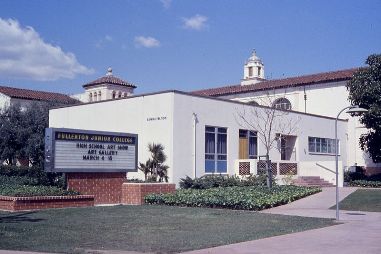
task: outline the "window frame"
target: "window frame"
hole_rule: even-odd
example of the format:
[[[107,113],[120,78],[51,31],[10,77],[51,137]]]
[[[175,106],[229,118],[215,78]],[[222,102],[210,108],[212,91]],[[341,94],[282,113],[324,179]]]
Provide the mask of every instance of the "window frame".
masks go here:
[[[228,150],[228,128],[226,127],[210,126],[206,125],[204,133],[205,133],[204,160],[205,164],[204,170],[205,174],[227,174],[228,172],[227,168]],[[213,141],[214,143],[213,152],[207,151],[207,135],[214,134]],[[219,151],[219,140],[224,137],[225,141],[225,147],[221,149],[226,151],[224,153]],[[208,168],[211,165],[213,165],[213,169]]]
[[[274,108],[284,110],[292,110],[292,106],[291,101],[284,97],[281,98],[279,98],[274,101],[273,106]],[[283,107],[284,106],[286,107]]]
[[[310,154],[325,155],[336,155],[336,153],[335,149],[337,149],[337,154],[340,155],[340,141],[338,138],[336,142],[336,148],[335,145],[335,139],[329,138],[325,138],[310,136],[308,136],[308,153]],[[324,145],[325,143],[325,149],[323,149]]]

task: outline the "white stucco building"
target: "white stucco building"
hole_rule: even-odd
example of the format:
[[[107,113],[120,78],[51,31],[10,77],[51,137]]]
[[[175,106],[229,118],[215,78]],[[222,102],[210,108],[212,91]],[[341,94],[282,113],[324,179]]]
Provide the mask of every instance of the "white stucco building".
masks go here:
[[[348,98],[349,93],[346,88],[346,84],[352,77],[358,68],[321,73],[275,80],[264,80],[264,65],[254,51],[252,55],[244,66],[244,76],[240,84],[229,86],[201,90],[193,92],[195,94],[227,99],[243,102],[256,105],[272,106],[283,109],[308,113],[332,117],[336,117],[339,112],[345,107],[350,105]],[[357,165],[366,168],[368,173],[381,173],[381,164],[375,164],[366,152],[361,150],[359,144],[359,137],[368,131],[359,122],[357,117],[351,117],[344,112],[340,117],[348,120],[348,128],[346,132],[348,144],[347,148],[347,160],[345,164],[349,166]],[[329,128],[321,123],[320,128]],[[319,156],[316,156],[316,160],[319,160]],[[331,128],[332,133],[335,130]]]
[[[168,173],[170,182],[177,183],[185,176],[198,177],[208,174],[240,174],[257,173],[261,168],[261,164],[258,160],[265,150],[264,146],[259,140],[258,132],[242,122],[237,121],[237,117],[243,112],[248,112],[254,109],[264,113],[267,108],[230,100],[213,98],[176,91],[165,91],[151,94],[147,94],[96,103],[77,105],[54,109],[50,111],[49,126],[53,128],[64,128],[132,133],[138,134],[138,162],[144,162],[150,157],[146,146],[151,142],[160,143],[164,145],[167,156]],[[298,176],[319,176],[331,183],[335,182],[334,163],[334,135],[332,131],[335,122],[333,118],[297,112],[277,110],[283,116],[275,121],[296,123],[297,127],[287,132],[286,142],[293,145],[292,150],[286,151],[280,149],[283,138],[278,138],[276,145],[270,150],[273,164],[273,172],[276,176],[291,174]],[[340,168],[347,160],[346,152],[347,142],[346,130],[348,124],[346,120],[339,120],[339,133]],[[325,140],[330,150],[316,157],[314,152],[310,151],[309,137],[318,137]],[[259,118],[252,114],[247,116],[247,120],[251,122],[260,122]],[[142,173],[128,173],[128,177],[143,177]],[[271,135],[283,135],[275,127]],[[248,155],[248,159],[239,159],[244,155]],[[342,174],[340,174],[340,184],[342,184]]]
[[[74,103],[79,102],[67,95],[51,92],[39,91],[27,89],[23,89],[6,86],[0,86],[0,110],[11,105],[16,104],[20,105],[22,107],[28,105],[33,102],[53,102],[65,104]]]

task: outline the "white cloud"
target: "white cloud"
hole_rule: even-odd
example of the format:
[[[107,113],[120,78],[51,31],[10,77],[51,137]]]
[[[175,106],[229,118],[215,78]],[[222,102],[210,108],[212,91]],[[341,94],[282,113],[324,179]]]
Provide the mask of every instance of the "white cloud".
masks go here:
[[[196,30],[200,30],[206,27],[206,23],[208,19],[206,16],[203,16],[198,14],[194,16],[189,18],[182,18],[184,23],[184,28]]]
[[[135,40],[135,45],[138,47],[144,47],[148,48],[159,47],[160,45],[160,41],[152,37],[137,36],[134,40]]]
[[[100,39],[95,43],[95,47],[98,48],[103,48],[105,44],[113,41],[113,38],[109,35],[105,35],[104,37]]]
[[[165,9],[167,9],[171,6],[172,0],[160,0],[160,1]]]
[[[7,78],[16,78],[29,79],[41,81],[56,80],[62,78],[73,78],[80,74],[88,74],[93,73],[93,70],[88,68],[77,61],[76,56],[72,53],[63,51],[59,46],[55,46],[45,42],[35,30],[31,27],[21,27],[17,20],[10,19],[6,20],[0,18],[0,75]]]

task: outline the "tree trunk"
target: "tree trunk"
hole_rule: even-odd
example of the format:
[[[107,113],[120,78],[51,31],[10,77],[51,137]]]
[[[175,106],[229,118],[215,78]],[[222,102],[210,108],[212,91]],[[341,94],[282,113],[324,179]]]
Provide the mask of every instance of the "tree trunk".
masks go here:
[[[267,179],[267,187],[271,189],[272,187],[272,174],[271,159],[270,161],[269,156],[267,153],[266,158],[266,163]]]

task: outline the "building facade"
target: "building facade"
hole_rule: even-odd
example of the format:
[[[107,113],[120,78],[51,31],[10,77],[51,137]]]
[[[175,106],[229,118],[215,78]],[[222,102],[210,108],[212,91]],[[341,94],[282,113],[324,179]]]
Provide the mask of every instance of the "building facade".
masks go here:
[[[264,145],[260,140],[261,136],[259,132],[243,121],[238,120],[243,113],[256,110],[261,114],[270,108],[252,105],[235,101],[195,95],[178,91],[166,91],[152,94],[147,94],[96,103],[91,103],[54,109],[50,110],[49,126],[53,128],[64,128],[131,133],[138,135],[138,161],[143,163],[151,156],[147,148],[149,143],[159,143],[164,146],[167,159],[169,181],[177,184],[184,176],[197,177],[212,174],[246,175],[251,173],[255,174],[262,170],[260,156],[264,154],[266,149]],[[274,140],[274,144],[270,151],[273,172],[280,180],[284,175],[303,176],[319,176],[331,183],[335,182],[335,172],[327,169],[334,168],[334,134],[332,130],[335,122],[333,118],[276,109],[282,118],[277,118],[271,135],[279,138]],[[346,130],[348,124],[346,120],[339,120],[339,135],[340,167],[346,166]],[[326,140],[330,150],[325,152],[317,152],[320,156],[316,157],[316,150],[312,151],[310,139],[316,137]],[[265,123],[254,114],[249,114],[244,116],[248,123],[259,123],[262,128]],[[286,123],[295,123],[296,128],[287,129],[274,127]],[[294,147],[289,151],[281,150],[282,142],[287,142]],[[145,178],[141,172],[127,174],[129,178]],[[342,174],[340,174],[340,184],[342,184]],[[247,159],[239,158],[248,155]],[[321,128],[324,124],[328,129]]]
[[[336,117],[339,112],[344,108],[350,105],[348,98],[349,94],[346,85],[358,68],[337,71],[273,80],[258,79],[258,77],[250,77],[250,73],[248,63],[252,63],[255,58],[257,67],[252,64],[254,71],[256,67],[258,74],[260,69],[262,76],[264,71],[263,62],[253,53],[244,67],[244,76],[240,84],[229,86],[201,90],[192,92],[195,94],[238,101],[256,105],[261,105],[295,111],[332,117]],[[346,132],[348,145],[347,149],[348,157],[347,166],[360,166],[365,168],[369,174],[377,173],[381,173],[381,164],[374,163],[367,153],[361,150],[359,144],[359,139],[367,130],[359,121],[357,116],[351,117],[344,113],[339,117],[348,119],[348,128]],[[321,128],[327,128],[322,125]]]

